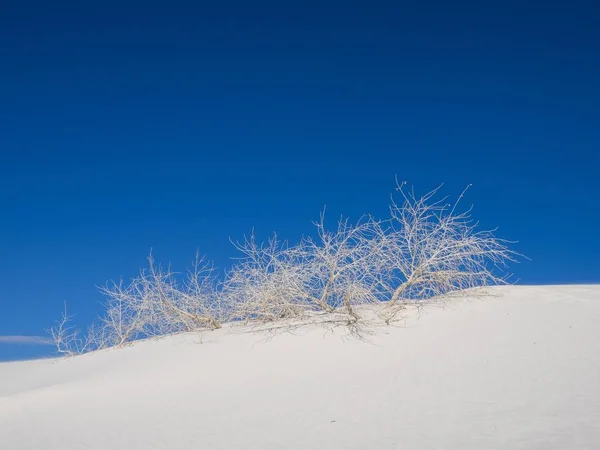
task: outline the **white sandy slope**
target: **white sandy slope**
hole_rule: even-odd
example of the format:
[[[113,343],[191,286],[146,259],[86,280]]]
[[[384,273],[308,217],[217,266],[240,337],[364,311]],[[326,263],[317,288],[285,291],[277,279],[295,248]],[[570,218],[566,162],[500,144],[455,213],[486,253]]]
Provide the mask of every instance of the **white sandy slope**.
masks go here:
[[[342,329],[325,335],[323,329],[306,329],[269,338],[264,334],[223,331],[203,335],[184,335],[144,342],[125,349],[106,351],[65,360],[45,360],[0,364],[0,450],[36,449],[212,449],[357,449],[600,449],[600,286],[503,287],[494,291],[502,295],[484,300],[454,301],[443,308],[429,306],[418,317],[413,310],[403,326],[380,328],[364,341],[342,338]]]

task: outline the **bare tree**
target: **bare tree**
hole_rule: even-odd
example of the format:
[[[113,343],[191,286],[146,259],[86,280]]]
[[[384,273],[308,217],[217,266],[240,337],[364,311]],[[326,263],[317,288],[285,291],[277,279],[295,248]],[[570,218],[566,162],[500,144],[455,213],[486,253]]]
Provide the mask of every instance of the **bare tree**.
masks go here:
[[[145,272],[141,272],[141,275],[135,278],[126,286],[123,281],[105,286],[100,288],[101,292],[108,298],[104,304],[105,312],[99,319],[107,340],[111,346],[121,346],[127,342],[153,334],[150,325],[157,321],[153,318],[152,299],[155,295],[154,287]]]
[[[478,223],[471,220],[471,207],[463,212],[458,212],[459,204],[468,188],[462,193],[454,204],[447,203],[447,197],[435,200],[440,187],[420,197],[415,196],[414,190],[407,192],[404,183],[397,185],[397,191],[401,193],[404,202],[400,205],[392,199],[391,210],[391,228],[381,237],[388,268],[392,270],[388,284],[391,294],[389,303],[391,307],[402,299],[419,300],[488,285],[506,283],[506,277],[495,274],[498,270],[502,271],[508,261],[514,261],[517,254],[508,248],[510,242],[494,237],[495,230],[485,231],[477,231]]]
[[[291,246],[281,242],[275,236],[264,244],[257,244],[254,235],[235,245],[245,256],[229,273],[224,285],[224,292],[238,318],[249,319],[274,320],[285,318],[298,318],[317,313],[338,313],[343,310],[356,321],[358,317],[353,306],[378,301],[380,267],[383,262],[380,252],[380,242],[376,239],[381,232],[379,222],[368,216],[353,225],[346,218],[339,221],[336,229],[329,231],[325,228],[323,214],[320,221],[315,223],[318,236],[301,240],[297,245]]]
[[[81,353],[82,346],[81,344],[80,331],[71,325],[72,317],[67,312],[66,302],[65,304],[61,319],[57,320],[54,326],[47,330],[51,337],[52,341],[56,347],[56,351],[60,354],[70,356]]]
[[[105,314],[101,318],[102,328],[108,337],[103,335],[104,339],[116,346],[145,337],[175,333],[183,331],[195,331],[201,329],[213,329],[220,328],[221,312],[218,306],[218,296],[215,290],[213,268],[197,254],[192,268],[183,282],[179,282],[177,275],[169,267],[165,269],[155,263],[151,254],[148,258],[148,269],[142,270],[127,286],[122,282],[110,284],[99,289],[106,295]]]
[[[354,329],[361,323],[375,316],[362,306],[380,303],[387,305],[381,316],[388,324],[406,302],[464,292],[473,288],[507,282],[503,272],[507,262],[514,261],[518,255],[509,248],[510,242],[497,238],[494,231],[479,231],[471,216],[471,209],[458,212],[466,188],[452,205],[446,198],[437,199],[440,187],[420,197],[403,184],[396,184],[403,201],[397,204],[392,197],[389,219],[381,221],[366,215],[354,223],[342,218],[333,229],[326,228],[324,212],[316,224],[316,233],[291,246],[274,236],[262,244],[252,235],[235,245],[243,257],[228,271],[221,283],[215,278],[213,267],[197,254],[191,269],[184,276],[156,264],[151,254],[148,259],[148,266],[128,283],[112,283],[100,289],[106,296],[105,313],[89,327],[83,339],[71,325],[65,309],[62,319],[49,331],[60,353],[71,354],[122,345],[141,338],[190,331],[219,329],[224,322],[272,322],[310,318],[312,322],[344,323]]]
[[[97,320],[91,323],[84,334],[77,328],[71,324],[73,316],[67,314],[67,309],[66,304],[61,318],[47,331],[50,335],[52,341],[56,347],[57,353],[67,356],[71,356],[98,350],[114,346],[115,342],[114,337],[108,333],[108,329],[101,321]]]
[[[228,272],[222,288],[222,292],[234,320],[256,320],[267,321],[303,317],[307,311],[315,308],[326,309],[326,305],[312,302],[304,288],[307,272],[306,262],[300,249],[302,245],[291,247],[274,236],[265,243],[258,244],[252,234],[242,242],[234,244],[243,255],[239,262]]]
[[[356,224],[351,224],[347,219],[341,218],[335,229],[330,232],[325,226],[325,217],[322,213],[320,221],[315,223],[317,230],[317,239],[307,238],[302,248],[311,269],[305,288],[312,298],[318,299],[319,304],[327,305],[330,312],[334,309],[342,308],[356,320],[360,319],[354,310],[354,306],[376,302],[380,293],[380,280],[383,262],[381,242],[378,238],[383,232],[380,222],[369,216],[362,217]]]

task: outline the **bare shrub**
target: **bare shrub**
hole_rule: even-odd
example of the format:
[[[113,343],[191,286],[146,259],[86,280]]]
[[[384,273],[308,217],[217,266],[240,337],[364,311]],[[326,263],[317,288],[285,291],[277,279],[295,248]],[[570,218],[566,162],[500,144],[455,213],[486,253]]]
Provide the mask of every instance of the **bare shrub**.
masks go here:
[[[357,305],[376,302],[378,292],[380,267],[383,262],[380,252],[380,242],[376,239],[380,231],[378,222],[369,216],[353,225],[344,219],[340,220],[336,229],[328,231],[324,224],[324,214],[320,221],[316,223],[317,237],[302,239],[297,245],[291,246],[281,242],[274,236],[265,244],[257,244],[254,235],[235,245],[244,255],[241,262],[235,265],[226,278],[223,291],[230,302],[235,316],[242,319],[274,320],[304,317],[318,313],[339,313],[341,308],[351,317],[357,320],[353,307]]]
[[[302,243],[292,248],[274,236],[265,243],[258,244],[253,234],[240,243],[233,244],[243,255],[228,273],[223,285],[222,292],[234,320],[250,320],[271,321],[281,319],[297,318],[305,316],[306,312],[317,307],[326,311],[327,305],[316,303],[317,299],[312,299],[304,288],[308,274],[306,262],[301,250]]]
[[[71,317],[64,313],[62,319],[53,327],[49,331],[59,353],[69,355],[118,346],[143,338],[180,332],[220,328],[225,314],[219,303],[220,298],[216,290],[212,266],[197,254],[191,269],[184,277],[180,277],[169,268],[164,268],[154,262],[152,255],[148,256],[148,268],[141,270],[139,275],[128,283],[114,282],[99,289],[105,295],[104,312],[87,330],[85,335],[70,325]]]
[[[384,253],[388,267],[392,272],[389,277],[392,282],[388,284],[391,294],[388,305],[392,306],[403,300],[420,300],[489,285],[505,283],[507,278],[496,274],[503,271],[508,261],[515,261],[517,254],[508,248],[510,242],[494,237],[495,230],[477,231],[478,223],[471,220],[471,207],[463,212],[458,212],[459,204],[465,194],[466,188],[454,204],[448,203],[446,197],[436,200],[440,187],[418,198],[412,189],[408,193],[403,183],[396,186],[403,199],[403,203],[399,205],[392,199],[391,208],[391,225],[388,231],[382,236]]]
[[[176,275],[169,267],[165,269],[155,263],[151,254],[148,258],[148,268],[141,271],[139,275],[126,285],[122,283],[113,283],[100,289],[108,298],[105,305],[106,312],[101,321],[109,342],[118,346],[130,341],[145,337],[202,329],[216,329],[221,327],[221,319],[212,267],[197,254],[192,268],[181,283]]]
[[[497,238],[494,230],[480,231],[471,217],[471,208],[459,211],[466,188],[454,203],[448,203],[447,197],[437,199],[440,187],[420,197],[402,183],[396,185],[402,199],[399,204],[392,198],[389,218],[381,221],[366,215],[355,223],[342,218],[332,230],[326,227],[324,213],[316,223],[314,237],[304,237],[296,245],[289,245],[274,236],[266,242],[257,242],[253,235],[234,245],[243,255],[219,283],[211,265],[197,254],[191,270],[184,276],[156,264],[151,254],[146,268],[128,283],[112,283],[100,289],[106,297],[104,314],[90,326],[84,338],[70,324],[70,317],[65,313],[50,332],[59,352],[67,355],[125,344],[142,338],[181,332],[219,329],[224,322],[256,322],[277,329],[285,323],[297,326],[302,323],[344,324],[354,331],[375,316],[389,324],[394,320],[407,302],[467,292],[475,288],[507,282],[503,273],[507,262],[515,261],[517,254],[509,249],[510,242]],[[386,304],[378,316],[368,305]]]
[[[105,348],[113,344],[107,340],[105,331],[99,323],[95,322],[90,325],[84,334],[80,329],[75,327],[72,323],[73,316],[67,314],[66,303],[64,309],[61,319],[57,320],[54,326],[47,330],[56,348],[57,353],[67,356],[71,356]]]
[[[69,356],[80,353],[83,351],[82,341],[80,335],[80,331],[71,325],[72,316],[68,315],[66,305],[65,304],[61,319],[57,320],[54,326],[47,330],[56,348],[57,353]]]
[[[381,243],[379,237],[382,233],[381,223],[369,216],[361,218],[356,224],[352,224],[346,219],[341,219],[336,228],[331,231],[327,230],[324,224],[324,215],[321,215],[321,220],[315,224],[317,229],[317,239],[307,238],[304,243],[302,249],[311,267],[311,276],[308,280],[306,288],[313,298],[317,298],[321,304],[327,305],[332,310],[341,308],[354,319],[359,318],[354,310],[355,306],[373,303],[379,299],[383,263]]]

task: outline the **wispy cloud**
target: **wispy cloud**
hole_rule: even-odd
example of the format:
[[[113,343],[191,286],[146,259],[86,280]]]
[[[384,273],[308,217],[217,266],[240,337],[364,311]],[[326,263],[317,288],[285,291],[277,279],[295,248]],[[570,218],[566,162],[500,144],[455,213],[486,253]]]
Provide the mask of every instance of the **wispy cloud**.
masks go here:
[[[51,345],[52,343],[49,339],[41,336],[36,336],[14,335],[0,335],[0,344],[13,344],[36,345]]]

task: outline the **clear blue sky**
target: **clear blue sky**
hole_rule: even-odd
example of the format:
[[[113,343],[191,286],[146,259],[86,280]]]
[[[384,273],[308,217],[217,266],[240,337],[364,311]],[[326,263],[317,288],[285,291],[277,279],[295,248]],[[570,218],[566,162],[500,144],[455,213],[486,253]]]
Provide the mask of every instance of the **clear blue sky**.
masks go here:
[[[275,231],[292,240],[312,231],[311,223],[326,204],[330,215],[385,214],[395,175],[425,191],[445,181],[447,193],[456,194],[469,182],[474,185],[467,198],[484,227],[499,226],[500,236],[520,241],[516,248],[533,259],[512,268],[521,284],[600,282],[600,189],[598,184],[600,131],[600,10],[597,2],[385,2],[221,2],[181,4],[177,2],[7,2],[0,13],[0,336],[39,335],[59,316],[64,300],[83,325],[99,312],[97,284],[135,274],[152,247],[157,258],[183,269],[198,248],[223,268],[235,254],[228,240],[239,238],[254,227],[260,237]],[[32,356],[49,351],[34,345],[0,343],[0,359]]]

